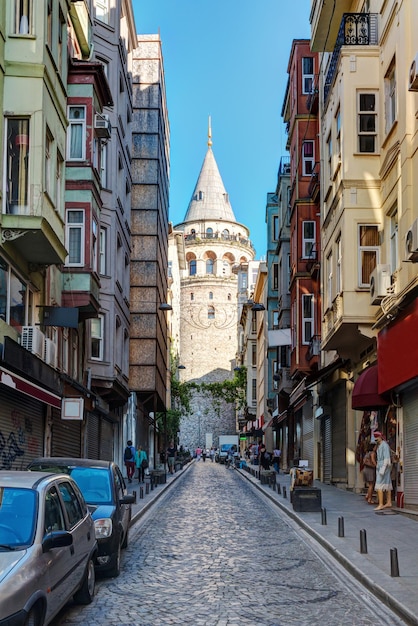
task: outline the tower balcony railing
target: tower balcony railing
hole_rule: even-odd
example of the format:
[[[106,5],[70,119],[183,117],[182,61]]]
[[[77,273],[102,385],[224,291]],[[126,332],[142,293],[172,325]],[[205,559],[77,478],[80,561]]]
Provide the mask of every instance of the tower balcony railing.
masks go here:
[[[334,81],[336,74],[342,46],[366,46],[378,44],[378,15],[373,13],[345,13],[342,19],[335,46],[331,59],[327,75],[326,76],[324,86],[324,102],[326,102],[332,85]]]
[[[190,233],[184,235],[185,245],[195,245],[202,244],[207,245],[208,241],[217,243],[221,243],[225,242],[229,243],[233,245],[248,246],[249,248],[254,249],[251,241],[247,238],[237,235],[232,234],[214,233],[210,234],[206,233],[202,234],[194,233]]]

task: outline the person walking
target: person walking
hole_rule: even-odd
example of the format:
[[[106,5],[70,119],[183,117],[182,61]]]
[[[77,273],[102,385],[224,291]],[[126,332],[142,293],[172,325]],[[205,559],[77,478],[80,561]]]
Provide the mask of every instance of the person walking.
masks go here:
[[[168,467],[170,474],[174,474],[175,472],[175,468],[176,448],[174,444],[174,441],[170,441],[169,446],[167,449],[167,457]]]
[[[376,478],[375,489],[378,496],[378,506],[373,510],[378,511],[392,506],[391,491],[392,493],[391,466],[390,448],[383,435],[380,431],[374,431],[374,437],[377,443],[377,455]],[[386,502],[384,501],[385,497],[386,492]]]
[[[273,466],[276,472],[279,473],[280,471],[280,465],[281,451],[280,449],[276,447],[273,451]]]
[[[146,451],[141,447],[143,446],[138,446],[135,456],[135,465],[138,471],[138,483],[144,482],[145,475],[145,471],[149,465]]]
[[[127,473],[127,478],[129,483],[132,483],[132,479],[134,475],[135,471],[135,456],[136,452],[131,440],[128,440],[124,453],[124,461]]]

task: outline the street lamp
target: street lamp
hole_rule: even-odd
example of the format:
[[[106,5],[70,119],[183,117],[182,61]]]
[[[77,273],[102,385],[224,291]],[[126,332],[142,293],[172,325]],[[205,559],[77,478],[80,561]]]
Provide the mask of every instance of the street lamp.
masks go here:
[[[265,306],[261,303],[254,303],[251,308],[252,308],[252,310],[257,312],[259,311],[263,311],[265,310]]]

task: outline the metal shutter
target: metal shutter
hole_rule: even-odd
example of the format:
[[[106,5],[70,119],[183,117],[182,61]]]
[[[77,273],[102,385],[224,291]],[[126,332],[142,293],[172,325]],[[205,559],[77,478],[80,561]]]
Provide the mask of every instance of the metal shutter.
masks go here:
[[[61,417],[61,413],[58,409],[53,409],[52,414],[52,428],[51,451],[51,456],[72,457],[76,457],[77,458],[82,456],[81,449],[81,432],[82,420],[63,420]]]
[[[113,460],[114,456],[114,435],[113,424],[114,423],[102,418],[101,422],[100,435],[100,459],[109,460]]]
[[[99,415],[91,413],[87,413],[87,457],[91,459],[100,459],[99,448],[100,450],[99,442],[100,444],[99,433],[100,419]]]
[[[321,436],[322,444],[323,478],[323,482],[327,484],[331,484],[332,468],[332,439],[331,418],[328,414],[321,419]]]
[[[30,461],[39,456],[43,456],[44,450],[45,414],[46,406],[42,403],[18,392],[11,391],[1,384],[0,395],[0,469],[9,470],[24,470]]]
[[[416,390],[404,395],[403,402],[404,438],[404,497],[405,505],[418,505],[418,456],[416,449],[418,438],[418,392]]]

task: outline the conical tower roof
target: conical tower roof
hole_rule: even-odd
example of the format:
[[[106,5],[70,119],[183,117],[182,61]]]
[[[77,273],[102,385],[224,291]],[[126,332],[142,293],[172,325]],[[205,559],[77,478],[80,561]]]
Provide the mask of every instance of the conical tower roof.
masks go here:
[[[183,222],[188,222],[202,220],[222,220],[232,222],[236,222],[236,220],[224,185],[212,150],[211,130],[209,122],[208,144],[208,148],[197,182]]]

